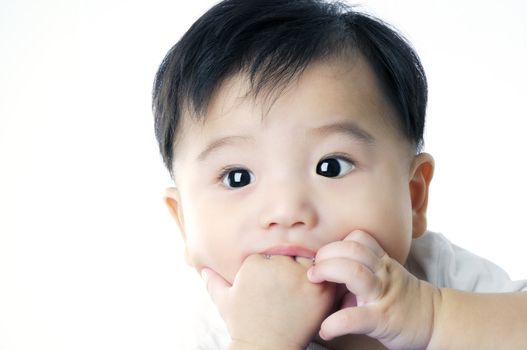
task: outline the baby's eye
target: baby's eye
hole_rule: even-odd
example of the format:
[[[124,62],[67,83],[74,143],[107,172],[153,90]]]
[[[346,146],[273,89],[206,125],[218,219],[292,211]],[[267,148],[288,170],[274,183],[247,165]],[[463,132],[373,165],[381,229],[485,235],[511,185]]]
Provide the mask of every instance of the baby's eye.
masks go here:
[[[320,161],[317,165],[316,170],[317,174],[327,177],[341,177],[347,174],[352,171],[355,167],[352,161],[342,157],[336,157],[326,158]]]
[[[223,172],[221,177],[223,184],[229,188],[238,188],[243,187],[248,185],[254,181],[254,176],[249,170],[241,168],[235,168],[233,169],[227,169]]]

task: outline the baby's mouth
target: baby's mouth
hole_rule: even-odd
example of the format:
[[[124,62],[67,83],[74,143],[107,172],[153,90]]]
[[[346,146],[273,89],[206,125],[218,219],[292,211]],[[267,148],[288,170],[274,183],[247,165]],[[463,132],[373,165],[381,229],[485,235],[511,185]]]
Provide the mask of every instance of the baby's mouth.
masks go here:
[[[268,258],[272,258],[272,256],[287,256],[293,259],[300,264],[306,267],[311,267],[314,263],[316,252],[308,248],[302,246],[285,243],[270,248],[266,250],[261,253],[264,257]]]
[[[279,254],[272,254],[274,255],[267,254],[262,255],[267,259],[270,259],[274,256],[286,256],[291,258],[303,266],[308,267],[314,265],[315,259],[315,258],[300,256],[294,256]]]

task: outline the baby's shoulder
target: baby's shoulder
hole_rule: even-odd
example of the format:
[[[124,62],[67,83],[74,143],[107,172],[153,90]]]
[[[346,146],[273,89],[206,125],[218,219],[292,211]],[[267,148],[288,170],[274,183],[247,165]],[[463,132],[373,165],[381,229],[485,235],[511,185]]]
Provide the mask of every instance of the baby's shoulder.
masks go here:
[[[405,265],[410,272],[419,278],[427,281],[439,288],[452,288],[472,292],[509,292],[527,290],[527,281],[512,281],[508,275],[502,268],[490,261],[452,243],[443,234],[427,231],[423,236],[413,241],[408,259]]]

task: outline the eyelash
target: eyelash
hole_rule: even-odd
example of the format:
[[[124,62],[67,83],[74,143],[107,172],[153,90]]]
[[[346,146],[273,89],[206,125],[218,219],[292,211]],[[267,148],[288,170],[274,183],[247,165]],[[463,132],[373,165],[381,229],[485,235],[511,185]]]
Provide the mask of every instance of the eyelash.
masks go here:
[[[241,169],[245,169],[244,167],[240,166],[226,166],[222,168],[221,168],[218,175],[216,180],[220,182],[222,182],[226,175],[231,171]]]
[[[355,168],[358,166],[357,162],[349,157],[348,155],[340,153],[334,153],[325,156],[320,159],[322,160],[332,158],[338,158],[348,162],[352,164]]]

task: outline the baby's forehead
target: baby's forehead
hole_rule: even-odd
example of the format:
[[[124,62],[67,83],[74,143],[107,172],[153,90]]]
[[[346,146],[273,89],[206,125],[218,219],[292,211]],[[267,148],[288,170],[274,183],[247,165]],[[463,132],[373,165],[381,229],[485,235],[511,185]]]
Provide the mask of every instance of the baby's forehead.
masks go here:
[[[228,118],[223,118],[238,109],[242,109],[248,115],[265,120],[273,108],[292,107],[302,108],[307,104],[322,111],[332,110],[336,113],[343,113],[349,110],[356,112],[354,117],[369,118],[378,118],[379,122],[375,126],[382,129],[389,128],[399,128],[397,113],[381,86],[374,70],[366,59],[361,54],[348,57],[314,62],[308,65],[302,72],[291,78],[282,80],[279,84],[272,84],[255,86],[249,74],[245,72],[239,72],[230,76],[217,86],[204,113],[200,115],[194,114],[189,118],[202,126],[216,124],[226,123]],[[283,123],[287,120],[288,114],[281,116]],[[328,107],[329,102],[334,105]]]
[[[255,138],[267,132],[266,126],[270,124],[297,135],[315,129],[335,130],[339,129],[349,131],[363,141],[369,143],[373,140],[389,139],[407,147],[407,141],[397,124],[396,112],[382,92],[374,72],[366,60],[361,58],[353,60],[340,60],[317,62],[308,66],[304,71],[285,85],[279,87],[271,86],[268,90],[260,89],[256,94],[248,75],[242,72],[231,76],[220,85],[211,99],[206,112],[201,115],[186,116],[180,128],[181,137],[194,144],[206,139],[203,143],[209,143],[229,135],[250,135]]]

